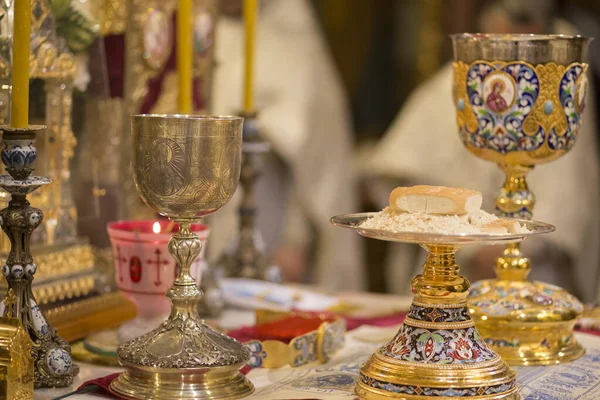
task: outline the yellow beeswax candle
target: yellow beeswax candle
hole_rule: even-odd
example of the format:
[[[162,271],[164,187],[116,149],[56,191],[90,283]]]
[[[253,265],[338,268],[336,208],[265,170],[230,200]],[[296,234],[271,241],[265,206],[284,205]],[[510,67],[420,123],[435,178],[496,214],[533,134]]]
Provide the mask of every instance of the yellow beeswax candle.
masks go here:
[[[26,128],[28,124],[29,84],[29,66],[30,44],[30,28],[31,8],[30,1],[26,0],[19,0],[14,2],[13,58],[12,69],[12,86],[11,109],[11,125],[16,128]]]
[[[245,62],[244,85],[244,111],[249,113],[254,111],[253,98],[254,56],[255,38],[257,19],[257,12],[258,0],[244,0],[244,9],[243,9],[245,25]]]
[[[184,114],[192,113],[192,84],[193,52],[192,11],[192,0],[179,0],[179,6],[177,16],[177,59],[178,81],[178,112]]]

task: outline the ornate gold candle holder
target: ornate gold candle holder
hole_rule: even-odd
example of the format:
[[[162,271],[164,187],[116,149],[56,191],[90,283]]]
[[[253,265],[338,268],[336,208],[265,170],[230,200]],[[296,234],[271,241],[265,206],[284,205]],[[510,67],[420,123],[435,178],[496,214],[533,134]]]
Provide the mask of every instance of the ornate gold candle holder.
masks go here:
[[[335,216],[331,221],[334,225],[354,229],[363,236],[380,240],[420,244],[429,253],[421,274],[414,278],[411,283],[414,299],[402,326],[397,334],[389,343],[378,349],[368,361],[361,365],[356,392],[362,399],[377,400],[388,398],[405,399],[427,399],[445,397],[479,399],[518,399],[516,374],[486,343],[478,332],[466,302],[470,284],[467,279],[460,275],[455,253],[464,245],[514,243],[519,242],[529,235],[546,233],[554,231],[553,225],[529,221],[519,221],[531,232],[524,234],[493,235],[489,234],[471,234],[453,235],[407,232],[394,232],[361,228],[359,224],[376,214],[370,213]]]
[[[211,117],[172,115],[137,115],[132,117],[133,157],[134,180],[139,194],[149,207],[179,224],[180,228],[169,241],[169,251],[180,267],[180,272],[167,295],[173,306],[169,318],[153,331],[122,345],[118,349],[119,363],[127,369],[111,385],[111,390],[121,396],[133,399],[205,399],[238,398],[252,393],[254,386],[238,371],[249,360],[249,351],[239,342],[208,327],[198,315],[198,304],[202,295],[190,273],[190,265],[201,251],[201,240],[189,230],[191,224],[223,207],[230,199],[237,188],[241,166],[242,117]]]
[[[454,64],[453,97],[457,110],[457,121],[461,140],[468,150],[479,157],[499,164],[506,174],[506,179],[496,202],[497,211],[503,216],[531,219],[535,200],[525,181],[526,174],[537,164],[551,161],[567,153],[575,145],[588,90],[585,61],[590,40],[579,36],[549,35],[502,35],[460,34],[452,36],[454,47]],[[573,328],[583,309],[580,301],[562,289],[545,283],[526,281],[531,268],[529,260],[522,255],[518,244],[510,244],[497,261],[495,268],[497,279],[477,282],[473,285],[469,299],[472,316],[489,346],[499,353],[511,365],[542,365],[569,361],[584,355],[584,350],[573,337]]]

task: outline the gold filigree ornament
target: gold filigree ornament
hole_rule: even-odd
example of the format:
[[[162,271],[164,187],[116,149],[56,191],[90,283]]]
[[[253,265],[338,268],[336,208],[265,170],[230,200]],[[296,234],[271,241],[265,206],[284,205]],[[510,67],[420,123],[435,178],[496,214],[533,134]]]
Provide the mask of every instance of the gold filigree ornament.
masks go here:
[[[452,36],[454,44],[454,75],[452,85],[459,135],[467,150],[481,158],[499,164],[507,176],[496,200],[496,209],[502,216],[531,219],[536,200],[525,179],[527,174],[535,165],[552,161],[567,153],[576,142],[588,88],[586,74],[588,66],[585,61],[590,40],[579,36],[549,35],[499,35],[461,34]],[[531,268],[529,260],[521,253],[519,244],[510,244],[495,264],[496,279],[477,282],[472,285],[469,300],[471,314],[486,343],[511,365],[536,365],[553,364],[572,360],[584,355],[584,350],[573,337],[573,328],[583,309],[580,301],[560,288],[540,282],[528,282],[527,277]]]
[[[98,23],[102,36],[123,34],[127,26],[127,12],[128,8],[126,0],[98,0],[91,2],[91,13],[96,22]]]
[[[156,329],[118,347],[119,362],[127,370],[111,384],[111,390],[121,396],[136,399],[202,399],[237,398],[250,394],[255,388],[238,370],[249,361],[249,352],[243,344],[208,327],[199,316],[197,307],[202,295],[190,273],[190,265],[201,251],[201,240],[189,230],[191,223],[222,208],[231,198],[237,187],[241,166],[242,117],[213,117],[170,115],[134,115],[132,121],[134,181],[139,194],[149,207],[179,224],[180,228],[169,242],[169,251],[181,268],[180,273],[166,295],[173,305],[169,318]]]
[[[0,308],[5,308],[10,310],[5,317],[0,318],[0,383],[0,399],[23,400],[32,400],[34,388],[34,373],[33,360],[31,356],[32,344],[31,339],[23,327],[19,319],[13,317],[12,309],[17,300],[13,290],[11,289],[2,303],[0,303]]]

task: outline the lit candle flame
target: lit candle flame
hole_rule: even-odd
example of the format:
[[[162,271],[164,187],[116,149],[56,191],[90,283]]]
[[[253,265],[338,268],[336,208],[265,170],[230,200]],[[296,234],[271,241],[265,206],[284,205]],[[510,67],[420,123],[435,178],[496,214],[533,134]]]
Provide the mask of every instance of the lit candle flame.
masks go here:
[[[159,234],[161,231],[161,226],[159,222],[157,220],[153,225],[153,231],[155,234]]]

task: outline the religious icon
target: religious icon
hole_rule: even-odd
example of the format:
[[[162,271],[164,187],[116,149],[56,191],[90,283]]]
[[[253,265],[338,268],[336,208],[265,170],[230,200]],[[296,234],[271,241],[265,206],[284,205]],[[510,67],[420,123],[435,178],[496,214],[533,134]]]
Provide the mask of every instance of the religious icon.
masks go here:
[[[130,277],[132,281],[132,282],[136,283],[140,282],[142,275],[142,266],[141,261],[138,256],[133,256],[130,260]]]
[[[496,112],[504,112],[507,108],[507,104],[502,95],[503,90],[504,92],[505,86],[501,80],[497,80],[492,83],[492,92],[488,96],[486,100],[486,105],[487,103],[488,108]]]
[[[156,141],[152,153],[147,155],[145,160],[147,178],[153,191],[162,196],[171,196],[180,190],[184,184],[183,168],[185,168],[185,160],[182,149],[177,143],[170,139],[164,138]]]
[[[165,12],[150,8],[144,25],[143,36],[143,47],[144,51],[143,56],[150,67],[158,69],[163,66],[171,52],[172,37],[171,24],[169,17]]]
[[[507,73],[498,71],[487,76],[483,83],[483,96],[487,110],[493,113],[502,114],[506,112],[513,106],[515,99],[515,84],[513,79]]]
[[[194,48],[196,55],[205,56],[212,46],[214,39],[214,17],[209,11],[203,10],[195,17],[193,29],[194,29]]]

